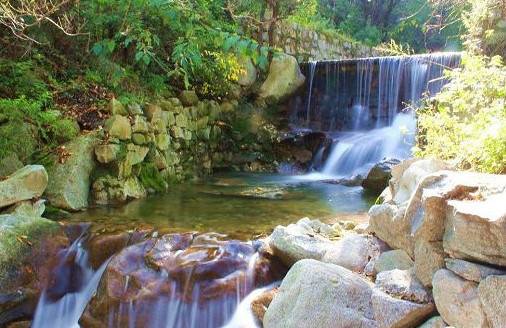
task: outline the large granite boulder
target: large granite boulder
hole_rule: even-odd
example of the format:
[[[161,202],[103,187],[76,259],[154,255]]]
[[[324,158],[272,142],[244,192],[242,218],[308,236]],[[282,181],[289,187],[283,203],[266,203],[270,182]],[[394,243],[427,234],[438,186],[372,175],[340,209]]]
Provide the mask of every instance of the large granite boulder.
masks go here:
[[[321,260],[324,262],[335,264],[355,272],[363,272],[370,260],[375,259],[380,256],[381,246],[377,243],[377,239],[368,235],[348,234],[327,248],[325,253]]]
[[[264,328],[289,328],[294,327],[316,328],[327,327],[331,328],[350,327],[405,327],[416,326],[428,318],[434,309],[434,304],[420,304],[395,298],[375,288],[371,283],[360,276],[342,267],[313,260],[301,260],[292,267],[286,276],[273,300],[269,306],[263,320]]]
[[[294,93],[296,90],[304,84],[305,78],[302,74],[296,58],[285,54],[281,54],[275,56],[272,60],[267,78],[261,86],[259,94],[260,99],[269,100],[274,102],[278,102]]]
[[[474,282],[463,279],[447,269],[441,269],[436,272],[433,277],[433,296],[438,311],[445,322],[452,326],[463,328],[484,328],[489,327],[488,323],[478,292],[478,284]]]
[[[94,134],[87,135],[82,135],[72,141],[66,145],[66,149],[70,155],[62,162],[56,161],[48,168],[49,182],[45,194],[51,205],[67,210],[74,211],[87,208],[91,182],[90,177],[96,165],[94,154],[94,150],[98,140]]]
[[[48,175],[44,167],[40,165],[29,165],[20,169],[15,172],[5,180],[0,182],[0,208],[11,205],[24,200],[28,200],[39,197],[42,195],[48,183]]]
[[[415,257],[414,270],[417,277],[426,287],[432,287],[432,278],[434,273],[440,269],[445,267],[445,259],[446,255],[443,249],[442,242],[431,242],[423,240],[416,240],[414,255]]]
[[[495,178],[502,181],[501,185],[503,189],[500,193],[492,195],[486,195],[482,188],[480,194],[476,194],[477,199],[450,200],[448,203],[445,232],[443,240],[443,244],[445,251],[453,257],[457,258],[473,260],[502,266],[506,266],[506,191],[506,176]]]

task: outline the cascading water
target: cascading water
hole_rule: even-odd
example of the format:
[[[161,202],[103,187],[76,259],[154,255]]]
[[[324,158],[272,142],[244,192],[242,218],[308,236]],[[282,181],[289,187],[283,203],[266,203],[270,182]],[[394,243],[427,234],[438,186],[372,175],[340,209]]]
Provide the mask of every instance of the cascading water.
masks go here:
[[[96,290],[107,264],[107,260],[96,272],[91,268],[88,261],[88,251],[83,247],[84,237],[80,235],[64,253],[58,266],[55,271],[55,278],[54,285],[43,292],[38,303],[35,315],[31,328],[79,328],[78,322],[86,307]]]
[[[309,128],[326,131],[334,141],[329,155],[319,171],[326,177],[348,177],[358,174],[364,175],[370,167],[385,158],[403,159],[410,156],[416,130],[416,120],[413,110],[417,108],[424,96],[432,96],[441,90],[447,81],[444,77],[444,69],[457,67],[460,63],[460,53],[438,53],[425,55],[396,56],[337,61],[324,61],[310,64],[302,70],[310,70],[309,78],[310,92],[301,96],[310,98],[304,103],[311,104],[302,110],[297,104],[301,102],[295,97],[292,101],[291,125],[298,128]]]

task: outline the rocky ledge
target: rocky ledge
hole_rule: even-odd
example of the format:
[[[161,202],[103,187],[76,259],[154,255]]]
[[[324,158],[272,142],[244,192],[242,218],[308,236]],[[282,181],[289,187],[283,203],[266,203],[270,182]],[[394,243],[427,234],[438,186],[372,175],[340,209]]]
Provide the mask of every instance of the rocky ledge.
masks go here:
[[[370,221],[368,227],[355,227],[341,223],[332,226],[307,219],[286,227],[278,226],[267,240],[273,251],[290,269],[279,288],[261,295],[252,302],[252,309],[265,328],[296,327],[448,327],[465,328],[469,327],[496,328],[503,327],[506,310],[503,299],[506,292],[506,176],[452,171],[449,165],[443,162],[428,159],[406,161],[392,167],[389,184],[380,197],[382,203],[374,206],[369,210]]]

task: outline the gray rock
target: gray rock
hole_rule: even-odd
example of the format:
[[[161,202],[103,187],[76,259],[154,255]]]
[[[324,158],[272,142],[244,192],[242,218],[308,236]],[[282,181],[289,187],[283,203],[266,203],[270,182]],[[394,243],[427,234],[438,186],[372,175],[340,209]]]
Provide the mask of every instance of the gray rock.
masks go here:
[[[363,272],[370,259],[379,255],[379,248],[374,243],[371,236],[365,235],[349,234],[344,237],[327,248],[327,250],[322,258],[322,261],[338,265],[355,272]]]
[[[450,270],[461,277],[467,280],[473,281],[478,283],[487,277],[493,275],[506,275],[506,271],[488,266],[466,261],[457,259],[446,258],[445,261],[447,270]]]
[[[66,147],[70,155],[63,163],[56,162],[48,169],[49,181],[45,194],[52,206],[63,209],[73,211],[84,209],[88,206],[88,201],[91,182],[90,177],[96,165],[94,158],[94,150],[98,141],[93,133],[88,135],[82,135],[67,144]]]
[[[118,144],[101,144],[96,146],[94,150],[97,161],[101,163],[106,164],[116,160],[121,148],[122,147]]]
[[[448,327],[446,323],[444,321],[440,316],[435,316],[425,322],[425,323],[418,327],[419,328],[444,328]]]
[[[501,328],[505,326],[506,320],[506,304],[505,300],[506,290],[506,276],[502,275],[503,276],[489,276],[480,282],[478,289],[479,296],[490,326],[494,328]]]
[[[269,238],[269,244],[275,255],[279,257],[285,264],[289,266],[298,261],[304,259],[315,259],[320,260],[324,255],[328,247],[334,245],[327,237],[320,234],[305,222],[301,224],[291,224],[287,227],[281,226],[276,227]]]
[[[373,232],[376,236],[388,244],[392,249],[402,249],[406,251],[410,257],[414,255],[414,240],[410,233],[411,226],[409,221],[406,221],[404,216],[405,210],[405,206],[398,207],[397,205],[385,203],[380,205],[373,205],[368,212],[370,218],[369,225],[369,231]]]
[[[391,177],[391,170],[393,166],[398,165],[401,161],[394,159],[385,159],[372,167],[368,173],[366,177],[362,182],[362,188],[370,190],[379,194],[386,188]]]
[[[267,100],[271,100],[274,102],[278,102],[294,93],[296,90],[304,84],[305,78],[302,74],[297,60],[293,57],[288,55],[282,54],[274,57],[271,62],[267,78],[262,85],[260,89],[259,96],[262,99]]]
[[[406,300],[418,303],[428,303],[433,301],[430,293],[416,277],[412,269],[410,270],[403,270],[395,269],[388,271],[383,271],[377,274],[375,283],[376,287],[390,295],[396,297]]]
[[[445,322],[452,326],[463,328],[484,328],[489,327],[485,313],[478,295],[478,284],[461,278],[450,271],[445,269],[441,269],[436,272],[433,277],[433,296],[438,311]]]
[[[8,206],[24,200],[28,200],[39,197],[42,195],[48,184],[48,175],[44,167],[40,165],[28,165],[15,172],[7,179],[0,182],[0,208]]]
[[[115,137],[121,140],[127,140],[131,138],[132,131],[129,119],[127,117],[119,115],[114,115],[105,121],[105,129],[111,137]]]
[[[488,196],[484,199],[472,200],[452,200],[448,202],[447,216],[443,243],[445,251],[454,258],[458,258],[471,260],[488,263],[501,266],[506,266],[506,205],[506,190],[500,193]],[[506,176],[495,176],[496,182],[503,184],[503,188],[506,188]]]
[[[375,273],[379,273],[383,271],[388,271],[396,269],[403,270],[407,270],[413,267],[414,263],[407,253],[403,250],[397,249],[398,250],[393,250],[382,253],[375,262],[374,269]]]
[[[310,260],[301,260],[292,267],[283,281],[278,292],[268,308],[263,321],[265,328],[275,328],[302,327],[306,328],[339,327],[405,327],[417,325],[425,320],[434,309],[433,304],[418,304],[394,298],[374,288],[371,283],[351,271],[336,265]]]
[[[432,287],[432,278],[434,273],[438,270],[445,267],[445,263],[444,260],[446,256],[444,252],[442,242],[430,242],[420,239],[415,242],[415,255],[414,268],[416,276],[422,283],[425,287]]]

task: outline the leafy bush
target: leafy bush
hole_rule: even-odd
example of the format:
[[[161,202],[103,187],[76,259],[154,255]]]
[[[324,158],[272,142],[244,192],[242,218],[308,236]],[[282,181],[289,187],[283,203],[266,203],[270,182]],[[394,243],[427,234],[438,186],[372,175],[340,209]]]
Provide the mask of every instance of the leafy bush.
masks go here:
[[[489,58],[477,56],[464,56],[462,69],[450,72],[448,76],[452,79],[445,89],[423,108],[418,112],[420,133],[418,143],[417,156],[435,156],[443,159],[455,161],[458,167],[462,168],[494,173],[506,173],[506,67],[502,62],[500,57]]]

